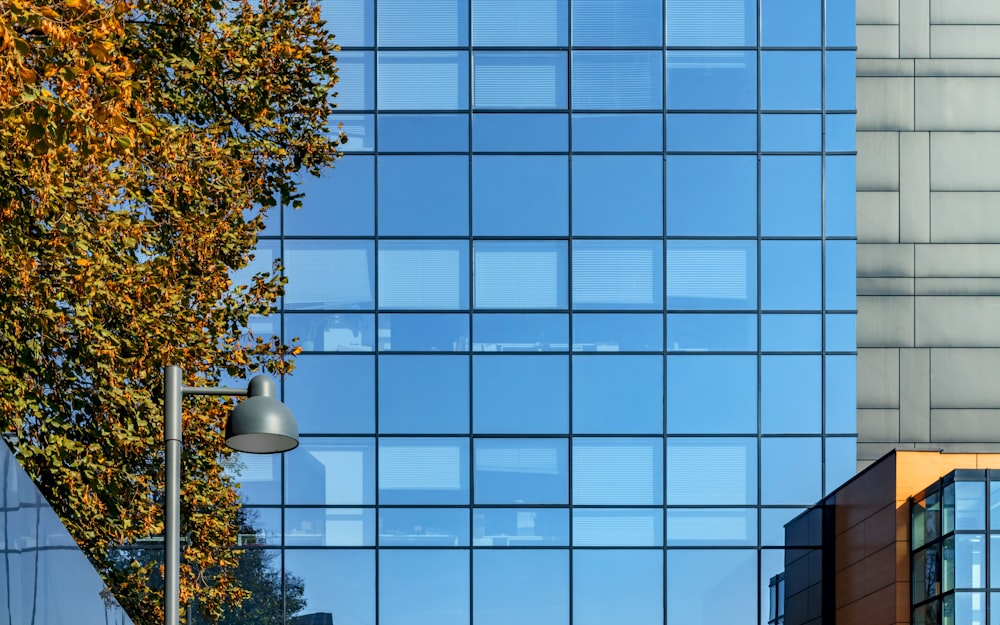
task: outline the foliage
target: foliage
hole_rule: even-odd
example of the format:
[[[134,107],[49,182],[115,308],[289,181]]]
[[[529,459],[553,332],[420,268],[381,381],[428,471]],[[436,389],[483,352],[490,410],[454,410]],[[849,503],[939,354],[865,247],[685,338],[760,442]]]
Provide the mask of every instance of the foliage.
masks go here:
[[[329,129],[337,49],[311,0],[3,0],[0,11],[0,428],[17,434],[19,457],[137,623],[162,622],[162,601],[148,583],[155,565],[135,560],[120,568],[108,547],[161,533],[162,448],[162,367],[167,364],[182,364],[189,385],[216,384],[224,374],[240,377],[259,369],[282,373],[297,350],[247,331],[251,316],[268,313],[281,293],[282,281],[273,275],[256,276],[250,285],[232,287],[228,275],[250,262],[265,210],[279,202],[296,204],[298,172],[318,173],[332,163],[345,136]],[[181,572],[182,606],[195,598],[212,620],[247,594],[232,577],[239,560],[227,547],[234,544],[238,499],[218,460],[225,454],[221,431],[229,400],[200,398],[185,400],[184,533],[190,538]]]

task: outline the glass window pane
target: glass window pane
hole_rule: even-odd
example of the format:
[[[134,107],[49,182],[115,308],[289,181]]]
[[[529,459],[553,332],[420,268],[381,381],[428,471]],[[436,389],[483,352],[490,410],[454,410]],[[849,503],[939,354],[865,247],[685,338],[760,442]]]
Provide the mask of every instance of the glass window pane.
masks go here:
[[[332,550],[328,549],[295,549],[284,551],[284,574],[289,583],[293,580],[299,580],[302,592],[299,598],[309,612],[316,612],[343,615],[343,619],[337,621],[337,625],[362,625],[375,622],[375,561],[373,549]],[[290,599],[296,594],[294,588],[290,586],[285,591]]]
[[[338,123],[343,125],[341,129],[348,137],[349,141],[341,145],[340,149],[344,152],[370,152],[374,151],[375,131],[375,116],[371,114],[359,115],[340,114],[337,118]]]
[[[476,433],[535,434],[540,433],[566,433],[569,425],[568,360],[566,356],[476,355],[473,362],[473,426]]]
[[[755,356],[716,355],[699,355],[695,356],[668,356],[667,361],[667,425],[669,434],[723,433],[728,434],[755,433],[757,429],[757,360]]]
[[[683,151],[716,152],[745,151],[755,152],[757,147],[757,117],[751,114],[670,113],[666,116],[667,130],[667,151]],[[718,179],[729,180],[725,173],[720,173]]]
[[[856,357],[852,355],[826,356],[826,433],[855,433],[857,429],[857,394]]]
[[[374,15],[373,0],[339,0],[335,3],[331,2],[320,3],[321,15],[328,25],[333,24],[337,26],[336,42],[342,46],[372,47],[374,43]]]
[[[642,314],[630,313],[624,314],[578,313],[573,316],[573,351],[608,351],[612,352],[623,351],[644,351],[660,352],[663,348],[663,317],[659,314]]]
[[[375,510],[370,508],[285,508],[285,544],[289,546],[375,546]]]
[[[455,310],[468,308],[468,243],[459,241],[380,241],[378,255],[379,286],[378,290],[379,306],[383,309]]]
[[[982,530],[986,528],[986,516],[985,512],[986,502],[986,495],[985,482],[955,482],[955,530]]]
[[[756,315],[740,314],[702,314],[681,313],[667,315],[667,335],[668,351],[675,352],[749,351],[757,351],[757,319]]]
[[[473,117],[473,150],[479,152],[525,152],[568,151],[568,116],[564,114],[544,113],[475,113]]]
[[[985,588],[986,546],[985,536],[977,534],[956,534],[954,538],[955,561],[954,588]]]
[[[756,45],[757,20],[757,0],[666,0],[666,29],[668,46],[702,46],[713,47],[752,46]]]
[[[491,352],[497,351],[508,352],[568,351],[569,336],[567,314],[478,314],[473,316],[473,339],[472,350]]]
[[[337,54],[337,73],[338,77],[336,103],[339,110],[351,111],[356,110],[374,110],[375,65],[373,53],[360,51],[342,51]]]
[[[375,182],[373,157],[353,154],[349,154],[337,160],[335,167],[319,177],[308,176],[303,179],[299,189],[304,195],[301,208],[295,209],[290,205],[283,206],[284,218],[283,228],[286,235],[322,236],[327,235],[374,235],[374,198]]]
[[[756,53],[748,51],[705,51],[673,50],[667,52],[667,108],[671,110],[696,109],[736,110],[743,109],[755,110],[757,106],[757,70]],[[668,7],[668,24],[670,19]]]
[[[575,507],[573,511],[573,546],[663,546],[663,510],[647,508],[608,508],[590,509]]]
[[[630,434],[653,434],[663,432],[663,356],[637,356],[606,355],[602,356],[573,356],[573,433]]]
[[[572,254],[573,306],[578,309],[658,309],[662,307],[662,241],[574,241]]]
[[[761,9],[761,19],[762,29],[761,42],[763,46],[808,47],[819,47],[821,42],[821,17],[823,5],[822,0],[762,0]]]
[[[825,494],[829,494],[854,476],[857,471],[857,439],[853,437],[835,438],[826,438],[825,445],[826,449],[825,472]]]
[[[822,496],[822,438],[764,438],[761,443],[761,503],[769,504],[811,505]]]
[[[741,310],[756,309],[757,277],[756,241],[671,240],[667,242],[667,308],[675,310]]]
[[[667,546],[754,546],[757,542],[757,508],[701,508],[699,509],[667,509]]]
[[[378,404],[380,433],[410,434],[468,433],[469,423],[468,415],[469,397],[468,385],[469,373],[469,361],[467,356],[448,356],[444,355],[422,356],[387,356],[380,357],[378,376],[379,381]]]
[[[826,161],[825,208],[826,230],[827,236],[854,236],[856,232],[856,156],[827,156]]]
[[[475,444],[475,504],[567,504],[568,479],[567,441],[563,439],[476,439]]]
[[[757,231],[757,158],[753,156],[735,156],[673,155],[666,158],[667,194],[667,234],[671,236],[724,236],[755,235]]]
[[[378,197],[378,227],[380,235],[422,235],[439,236],[468,234],[469,172],[468,156],[380,156],[378,162],[379,168]]]
[[[711,550],[681,549],[667,551],[667,623],[741,623],[756,622],[747,615],[757,615],[757,568],[758,564],[757,551],[753,549],[736,550],[720,549]],[[720,595],[723,591],[725,599],[720,601]]]
[[[469,502],[469,453],[468,440],[463,438],[380,438],[378,452],[379,504],[428,505],[464,504]]]
[[[820,110],[822,102],[822,88],[821,53],[809,51],[763,51],[761,55],[761,105],[763,109],[776,110]]]
[[[301,433],[374,434],[375,380],[373,357],[361,355],[338,356],[318,355],[301,355],[296,358],[296,370],[284,377],[284,395],[286,404],[295,416]],[[333,402],[330,393],[331,383],[335,385]]]
[[[762,508],[760,524],[761,528],[761,545],[766,546],[775,546],[779,547],[790,546],[814,546],[814,541],[809,541],[808,532],[802,532],[803,536],[798,533],[790,533],[786,536],[785,525],[806,510],[803,508]],[[828,487],[828,491],[833,490]]]
[[[284,267],[288,282],[285,288],[284,304],[287,309],[371,309],[373,304],[373,247],[370,241],[330,241],[286,240],[284,246]]]
[[[754,505],[757,500],[757,440],[753,438],[667,438],[667,504],[672,505],[710,505],[735,506]]]
[[[826,309],[852,310],[857,307],[856,300],[856,243],[852,240],[826,241],[826,277],[825,281],[826,297]]]
[[[663,622],[663,552],[651,550],[578,550],[573,553],[573,622],[577,625],[605,625],[609,623],[641,623],[645,625],[655,625]]]
[[[494,550],[473,550],[474,583],[473,588],[473,620],[469,622],[485,625],[517,624],[522,625],[569,625],[569,550],[531,549],[498,549]]]
[[[501,156],[476,155],[472,163],[473,189],[473,233],[480,236],[564,236],[568,233],[569,179],[569,162],[566,156],[519,155]]]
[[[828,114],[826,118],[826,150],[829,152],[853,152],[856,148],[856,116],[853,114]]]
[[[431,47],[464,46],[468,45],[468,0],[423,0],[419,3],[414,3],[409,0],[378,0],[378,46],[420,46]]]
[[[766,314],[761,316],[761,347],[762,351],[779,352],[819,352],[822,348],[822,319],[821,315],[781,314]]]
[[[987,610],[985,598],[985,593],[965,592],[959,592],[954,595],[954,623],[969,623],[980,624],[985,623]],[[949,598],[945,598],[945,606],[943,609],[947,614],[947,603]],[[945,622],[948,622],[946,617]]]
[[[576,438],[573,442],[573,505],[661,505],[663,498],[663,457],[662,438]]]
[[[661,151],[663,138],[663,114],[631,113],[582,113],[573,115],[573,150],[577,152],[597,151],[606,152],[633,151]]]
[[[817,310],[821,308],[821,250],[819,241],[765,241],[761,243],[762,308],[770,310]]]
[[[378,122],[381,140],[379,148],[381,152],[438,152],[467,151],[469,144],[469,118],[467,114],[421,114],[417,115],[399,114],[378,115]]]
[[[610,156],[575,156],[572,163],[573,183],[572,223],[574,235],[599,235],[604,236],[627,235],[659,235],[662,231],[663,203],[663,156],[614,155]]]
[[[572,106],[576,109],[610,109],[627,110],[660,109],[662,105],[663,90],[662,77],[662,51],[574,51],[572,57]]]
[[[380,52],[378,56],[378,107],[382,110],[463,110],[469,107],[469,58],[467,52],[451,51],[429,51],[425,52]],[[413,4],[419,12],[424,10],[423,4]],[[406,29],[414,33],[420,33],[410,26]]]
[[[534,508],[505,508],[476,508],[473,513],[473,524],[474,546],[484,546],[511,547],[524,546],[568,545],[568,509]]]
[[[566,54],[562,52],[476,52],[473,57],[474,69],[474,105],[476,109],[507,108],[552,109],[565,109],[567,104],[567,81]]]
[[[565,46],[568,40],[567,27],[567,0],[472,0],[473,25],[473,46],[531,47],[536,46]]]
[[[822,217],[822,164],[820,156],[763,156],[761,162],[761,234],[765,236],[817,236],[821,235]]]
[[[854,110],[856,106],[855,102],[856,86],[854,76],[856,76],[855,61],[855,51],[828,51],[826,55],[826,108],[833,110]]]
[[[761,410],[762,432],[767,433],[820,433],[822,426],[822,356],[798,356],[772,355],[761,357]]]
[[[225,473],[233,478],[237,485],[237,490],[244,505],[264,505],[281,504],[282,457],[278,455],[267,455],[244,453],[233,453],[225,463]]]
[[[469,558],[466,550],[411,549],[379,551],[379,624],[384,625],[467,625],[470,621]]]
[[[479,309],[542,309],[565,308],[567,296],[566,241],[478,241],[474,243],[475,306]]]
[[[470,541],[469,536],[469,510],[462,508],[392,508],[380,507],[378,516],[379,545],[396,547],[415,546],[468,546]]]
[[[855,0],[826,0],[826,46],[842,46],[853,47],[856,43],[855,37],[856,29],[856,15]]]
[[[573,45],[578,46],[660,46],[662,42],[662,0],[572,0],[573,28]]]
[[[335,313],[313,314],[290,313],[284,315],[285,333],[286,337],[297,337],[304,352],[365,352],[374,351],[375,334],[374,329],[374,316],[370,314],[339,314]]]
[[[822,127],[822,120],[819,115],[787,114],[768,114],[761,117],[761,150],[769,152],[820,152],[822,147],[821,142],[823,136]]]
[[[282,538],[282,510],[277,508],[254,508],[243,506],[239,518],[240,528],[237,537],[237,546],[280,546]]]
[[[439,314],[383,313],[378,316],[378,329],[379,351],[425,351],[443,352],[469,351],[469,319],[467,314]]]
[[[1000,529],[1000,481],[991,481],[989,485],[990,509],[990,530],[996,530]],[[998,577],[994,586],[1000,588],[1000,577]]]
[[[285,454],[285,503],[293,505],[373,505],[375,501],[375,464],[374,441],[369,438],[308,437],[300,439],[299,447]]]

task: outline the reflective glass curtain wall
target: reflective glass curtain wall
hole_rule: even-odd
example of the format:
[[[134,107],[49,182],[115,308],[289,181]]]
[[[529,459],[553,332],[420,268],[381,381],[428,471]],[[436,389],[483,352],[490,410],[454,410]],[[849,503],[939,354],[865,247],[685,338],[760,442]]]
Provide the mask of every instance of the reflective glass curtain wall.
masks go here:
[[[350,139],[334,172],[306,186],[305,208],[272,216],[257,261],[281,257],[289,280],[281,314],[254,329],[299,338],[304,352],[283,384],[284,396],[301,421],[302,445],[282,459],[244,458],[238,472],[260,531],[253,539],[304,585],[302,614],[329,613],[337,625],[683,623],[767,623],[769,580],[783,567],[783,524],[855,472],[854,2],[835,0],[331,0],[323,11],[340,44],[339,116]]]

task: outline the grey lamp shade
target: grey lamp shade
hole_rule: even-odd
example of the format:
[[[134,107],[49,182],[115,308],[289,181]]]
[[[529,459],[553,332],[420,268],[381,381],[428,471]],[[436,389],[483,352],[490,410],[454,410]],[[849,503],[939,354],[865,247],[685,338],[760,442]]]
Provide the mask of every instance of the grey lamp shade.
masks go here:
[[[248,388],[248,398],[239,403],[232,412],[226,426],[226,444],[236,451],[252,453],[278,453],[288,451],[298,446],[298,427],[292,412],[276,398],[276,386],[273,380],[266,376],[257,376],[250,381]]]

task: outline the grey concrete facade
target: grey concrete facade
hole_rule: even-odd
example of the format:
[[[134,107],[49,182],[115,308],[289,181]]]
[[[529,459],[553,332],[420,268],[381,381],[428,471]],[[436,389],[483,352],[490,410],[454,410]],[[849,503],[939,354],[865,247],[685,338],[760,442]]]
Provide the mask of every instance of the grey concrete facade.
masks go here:
[[[961,451],[1000,451],[1000,3],[996,0],[857,0],[857,119],[858,303],[858,394],[859,466],[866,465],[892,448]]]

